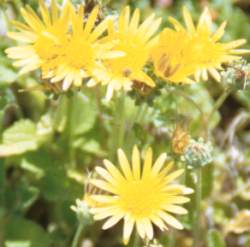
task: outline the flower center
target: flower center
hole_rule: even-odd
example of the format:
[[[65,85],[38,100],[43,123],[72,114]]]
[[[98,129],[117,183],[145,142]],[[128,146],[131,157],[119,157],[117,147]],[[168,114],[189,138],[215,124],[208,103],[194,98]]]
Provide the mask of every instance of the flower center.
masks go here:
[[[139,218],[150,217],[153,213],[159,209],[164,201],[165,197],[164,193],[161,191],[162,187],[160,183],[154,179],[144,179],[138,180],[129,181],[121,187],[120,195],[118,200],[122,210],[125,212],[130,213],[132,217],[137,219]]]
[[[68,41],[65,47],[65,51],[64,54],[65,58],[64,61],[66,61],[67,65],[77,69],[85,68],[92,64],[94,59],[93,48],[92,48],[90,43],[83,37],[74,37]]]
[[[206,68],[210,66],[214,66],[214,65],[222,62],[223,60],[223,56],[225,53],[222,44],[213,42],[210,38],[206,36],[201,34],[194,37],[192,42],[193,46],[192,48],[195,59],[197,59],[198,63],[201,68],[204,67]],[[199,55],[203,53],[203,56]]]

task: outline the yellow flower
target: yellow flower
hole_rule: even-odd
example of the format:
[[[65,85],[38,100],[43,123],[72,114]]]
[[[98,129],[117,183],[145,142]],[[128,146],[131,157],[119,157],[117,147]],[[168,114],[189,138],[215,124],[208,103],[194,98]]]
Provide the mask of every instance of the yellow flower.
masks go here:
[[[189,201],[189,199],[182,195],[192,193],[192,189],[185,187],[181,185],[173,184],[173,180],[181,175],[184,170],[179,170],[169,173],[173,165],[171,162],[165,167],[166,157],[166,153],[161,154],[152,166],[152,149],[150,148],[146,151],[143,168],[142,167],[138,148],[135,145],[132,155],[132,167],[129,163],[124,153],[120,148],[118,151],[118,157],[120,165],[120,169],[116,168],[110,161],[104,159],[104,164],[105,168],[97,166],[96,171],[100,178],[90,180],[90,183],[103,191],[102,194],[93,194],[89,196],[96,202],[100,202],[97,207],[92,207],[90,211],[94,214],[94,220],[100,220],[107,219],[102,228],[107,229],[113,226],[123,219],[124,220],[123,237],[124,243],[127,244],[135,226],[140,237],[151,239],[153,238],[153,224],[163,230],[167,230],[169,226],[179,229],[183,229],[182,224],[170,214],[186,214],[187,212],[184,208],[178,205]]]
[[[160,18],[156,19],[154,13],[150,16],[140,25],[140,12],[137,8],[130,18],[130,8],[126,6],[118,19],[117,28],[112,21],[109,23],[107,40],[114,43],[113,49],[124,52],[124,56],[118,58],[107,60],[104,63],[102,68],[95,71],[95,76],[99,83],[107,86],[107,99],[111,98],[114,90],[130,90],[134,80],[144,83],[151,87],[155,85],[153,81],[143,70],[143,69],[149,58],[149,50],[156,40],[153,36],[160,26],[161,20]],[[93,83],[90,86],[97,84]]]
[[[152,48],[151,52],[151,56],[154,66],[154,72],[161,78],[167,81],[175,83],[189,83],[193,81],[189,78],[196,70],[196,66],[193,62],[193,56],[191,46],[191,40],[187,33],[183,31],[177,31],[167,28],[166,28],[161,32],[158,43]]]
[[[106,31],[108,19],[105,20],[95,27],[95,24],[97,20],[99,9],[98,5],[94,8],[85,22],[83,22],[84,18],[84,8],[82,5],[78,10],[72,9],[71,16],[72,26],[72,30],[68,37],[65,41],[61,47],[60,56],[57,62],[57,68],[53,75],[49,75],[48,77],[52,77],[51,81],[55,82],[63,80],[63,89],[67,90],[72,84],[79,87],[82,84],[82,80],[88,78],[92,76],[92,71],[98,67],[103,59],[110,59],[119,56],[123,55],[123,53],[115,51],[110,51],[112,44],[107,42],[103,44],[99,43],[99,38]]]
[[[195,74],[195,80],[198,81],[202,78],[204,80],[208,80],[208,72],[215,80],[220,81],[221,77],[218,71],[222,69],[221,65],[225,63],[229,63],[242,57],[235,55],[240,55],[249,52],[249,50],[241,49],[235,49],[247,42],[245,39],[241,39],[226,43],[219,42],[224,33],[224,30],[226,26],[226,22],[223,22],[215,32],[213,32],[211,15],[208,9],[205,8],[199,19],[197,26],[195,26],[191,15],[189,11],[184,7],[183,12],[184,21],[186,26],[186,30],[178,21],[171,17],[169,19],[174,26],[177,32],[187,32],[191,39],[190,49],[192,52],[193,61],[192,63],[197,66]]]
[[[66,4],[62,9],[61,14],[59,14],[59,10],[55,0],[51,0],[51,6],[50,10],[45,6],[44,1],[40,0],[39,2],[40,10],[42,18],[41,18],[32,10],[30,6],[21,9],[21,12],[26,24],[14,20],[14,24],[18,31],[8,33],[8,37],[26,44],[6,49],[6,52],[9,58],[16,60],[13,66],[22,67],[19,73],[26,73],[42,67],[45,71],[52,69],[58,54],[58,50],[60,46],[60,42],[65,36],[68,29],[70,8],[70,4]]]

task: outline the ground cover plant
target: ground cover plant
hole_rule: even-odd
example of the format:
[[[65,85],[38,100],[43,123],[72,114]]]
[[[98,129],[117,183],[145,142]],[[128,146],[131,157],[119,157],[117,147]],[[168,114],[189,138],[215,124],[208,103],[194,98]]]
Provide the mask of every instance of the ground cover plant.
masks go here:
[[[119,1],[113,0],[49,0],[1,0],[0,5],[0,234],[0,247],[117,247],[121,246],[146,247],[227,247],[250,247],[250,172],[249,168],[250,156],[250,78],[249,51],[250,27],[249,16],[250,4],[246,1],[214,0],[210,1],[156,0]]]

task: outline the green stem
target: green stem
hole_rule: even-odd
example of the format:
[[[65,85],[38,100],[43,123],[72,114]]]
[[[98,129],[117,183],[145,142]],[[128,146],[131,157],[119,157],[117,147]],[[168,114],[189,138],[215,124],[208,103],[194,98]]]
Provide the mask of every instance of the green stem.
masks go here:
[[[69,157],[69,161],[71,168],[75,168],[76,167],[75,156],[75,151],[73,147],[73,143],[74,139],[72,131],[72,112],[74,105],[74,100],[75,94],[70,92],[67,96],[68,97],[67,106],[68,107],[67,110],[68,121],[67,126],[67,139],[68,147]]]
[[[135,235],[134,240],[133,247],[139,247],[139,243],[140,241],[139,236],[136,232]]]
[[[193,247],[199,247],[200,235],[201,221],[200,223],[201,208],[202,190],[202,171],[200,167],[196,169],[196,176],[195,195],[195,206],[193,222]]]
[[[4,244],[4,213],[5,207],[4,209],[5,203],[5,197],[4,193],[5,185],[5,173],[4,160],[2,159],[0,159],[0,246],[3,246]]]
[[[214,114],[222,105],[226,99],[230,94],[231,92],[231,90],[225,90],[216,101],[212,110],[209,115],[207,119],[208,119],[209,122],[212,118]]]
[[[117,96],[115,103],[115,110],[113,124],[112,142],[112,146],[110,152],[110,156],[112,160],[114,160],[117,149],[122,147],[123,145],[125,134],[126,121],[125,108],[125,95],[123,92],[121,95]]]
[[[203,128],[204,132],[205,138],[206,136],[206,132],[205,134],[206,126],[206,122],[204,114],[202,110],[198,104],[190,97],[181,91],[177,89],[173,89],[175,90],[173,92],[184,98],[184,99],[193,105],[198,111],[200,115],[202,130]]]
[[[72,247],[78,247],[79,242],[83,229],[83,223],[79,223],[77,229],[72,243]]]

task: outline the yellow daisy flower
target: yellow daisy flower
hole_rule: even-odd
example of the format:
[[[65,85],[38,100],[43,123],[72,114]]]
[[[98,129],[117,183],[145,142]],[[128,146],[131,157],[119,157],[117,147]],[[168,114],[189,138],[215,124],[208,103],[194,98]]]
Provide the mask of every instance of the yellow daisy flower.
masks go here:
[[[191,46],[191,40],[189,36],[183,31],[177,31],[167,28],[165,28],[160,34],[158,43],[152,48],[151,52],[151,56],[153,63],[154,67],[154,71],[156,75],[165,80],[174,83],[189,83],[193,81],[189,77],[196,72],[196,66],[193,62],[193,56]]]
[[[111,98],[114,90],[130,90],[134,80],[144,83],[151,87],[155,85],[153,81],[143,70],[143,69],[149,58],[149,53],[150,47],[154,44],[156,40],[153,36],[159,28],[161,22],[160,18],[156,19],[154,13],[150,16],[140,25],[140,12],[137,8],[130,17],[130,9],[128,6],[123,9],[116,25],[112,22],[109,23],[107,40],[114,43],[113,49],[124,52],[124,56],[110,60],[105,61],[102,68],[95,71],[95,76],[99,83],[107,86],[107,99]],[[92,86],[97,83],[91,83],[88,85]]]
[[[72,30],[67,39],[61,48],[60,57],[57,62],[58,64],[57,68],[52,76],[50,74],[49,77],[52,77],[51,81],[55,82],[63,80],[63,89],[67,90],[72,84],[79,87],[82,83],[82,80],[91,77],[93,70],[100,65],[102,59],[111,59],[123,55],[123,52],[114,51],[110,51],[113,45],[107,42],[102,45],[99,41],[100,36],[105,32],[107,27],[108,19],[105,20],[95,27],[95,24],[97,20],[99,9],[97,5],[89,15],[85,22],[83,22],[84,18],[84,8],[82,5],[78,10],[72,9],[71,16],[72,26]]]
[[[124,223],[123,234],[124,243],[127,244],[134,228],[136,228],[139,235],[142,239],[153,239],[153,224],[162,230],[167,230],[169,226],[179,229],[183,229],[182,224],[170,214],[187,214],[187,210],[178,205],[188,202],[190,200],[183,195],[193,193],[192,189],[185,187],[181,185],[173,184],[173,180],[181,175],[184,170],[179,170],[169,173],[173,165],[172,162],[165,166],[166,159],[167,157],[165,153],[161,154],[152,166],[152,149],[150,148],[146,151],[143,168],[142,167],[138,148],[135,146],[132,153],[132,167],[129,163],[124,153],[120,148],[118,151],[118,157],[120,165],[120,169],[116,168],[110,161],[104,159],[104,164],[105,168],[97,166],[96,171],[101,178],[91,179],[90,183],[103,191],[103,193],[93,194],[89,196],[95,203],[96,207],[92,205],[90,212],[94,214],[94,220],[100,220],[107,219],[102,228],[107,229],[113,226],[123,219]]]
[[[219,42],[224,33],[224,30],[226,26],[226,22],[223,22],[215,32],[213,32],[211,15],[208,9],[209,8],[205,8],[199,19],[197,26],[195,26],[191,15],[189,11],[184,6],[183,11],[184,21],[186,26],[186,30],[178,21],[171,17],[169,19],[170,21],[178,32],[187,32],[191,39],[191,43],[190,48],[192,50],[193,64],[197,64],[197,67],[195,75],[195,80],[198,81],[202,78],[204,80],[208,80],[208,72],[215,80],[220,81],[221,77],[218,71],[222,69],[221,65],[225,63],[229,63],[242,57],[236,55],[240,55],[249,52],[249,50],[241,49],[236,49],[246,43],[246,39],[241,39],[226,43]]]
[[[14,66],[21,67],[20,73],[26,73],[41,68],[47,71],[54,67],[54,62],[58,54],[58,49],[60,46],[60,41],[64,38],[68,30],[70,8],[70,4],[65,4],[60,13],[60,10],[56,3],[56,0],[52,0],[51,3],[50,9],[45,6],[44,1],[40,0],[39,5],[42,18],[41,18],[34,12],[30,6],[21,9],[21,12],[26,24],[14,20],[14,24],[18,31],[8,33],[8,37],[26,44],[6,49],[6,52],[9,58],[15,59]]]

